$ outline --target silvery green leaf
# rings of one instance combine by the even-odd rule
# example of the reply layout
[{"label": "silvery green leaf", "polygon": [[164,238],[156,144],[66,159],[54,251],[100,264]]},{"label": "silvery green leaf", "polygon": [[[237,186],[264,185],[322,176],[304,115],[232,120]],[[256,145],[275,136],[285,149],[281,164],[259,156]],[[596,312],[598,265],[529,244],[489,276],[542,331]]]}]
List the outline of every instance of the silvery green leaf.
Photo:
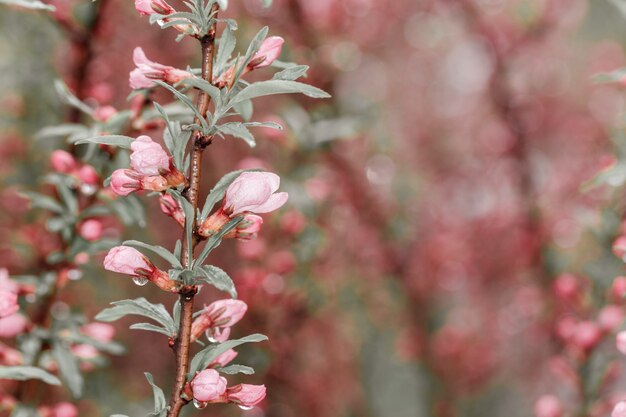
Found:
[{"label": "silvery green leaf", "polygon": [[76,108],[81,111],[89,115],[89,116],[93,116],[93,109],[79,99],[72,93],[64,82],[60,80],[55,80],[54,85],[58,95],[60,96],[62,102]]},{"label": "silvery green leaf", "polygon": [[228,7],[228,0],[216,0],[217,3],[221,10],[226,10]]},{"label": "silvery green leaf", "polygon": [[190,368],[188,375],[189,380],[196,372],[207,368],[209,364],[221,354],[233,348],[246,343],[260,342],[268,339],[267,336],[260,334],[253,334],[240,339],[229,340],[215,345],[210,346],[197,353],[191,361]]},{"label": "silvery green leaf", "polygon": [[233,97],[229,104],[231,106],[239,102],[269,95],[295,93],[300,93],[313,98],[327,98],[331,96],[322,90],[307,84],[301,83],[296,81],[278,80],[269,80],[254,83],[246,87]]},{"label": "silvery green leaf", "polygon": [[92,346],[96,348],[100,351],[105,352],[110,354],[119,355],[125,353],[126,349],[120,343],[114,342],[102,342],[80,334],[73,334],[68,336],[64,336],[63,339],[70,342],[74,344],[87,344]]},{"label": "silvery green leaf", "polygon": [[183,211],[185,215],[185,237],[187,241],[187,253],[183,255],[187,257],[187,265],[191,264],[193,257],[193,233],[195,225],[195,215],[193,207],[189,201],[185,197],[180,196],[177,200]]},{"label": "silvery green leaf", "polygon": [[61,343],[54,343],[52,350],[52,354],[58,365],[60,375],[74,398],[79,398],[82,394],[84,382],[80,370],[78,358],[66,347]]},{"label": "silvery green leaf", "polygon": [[171,334],[175,334],[176,327],[172,318],[162,304],[153,304],[147,301],[144,297],[131,300],[124,300],[112,302],[113,307],[106,308],[96,315],[95,319],[100,321],[109,322],[115,321],[127,315],[138,315],[150,318],[162,325]]},{"label": "silvery green leaf", "polygon": [[163,390],[154,383],[154,379],[151,373],[145,372],[144,374],[149,383],[152,387],[153,391],[154,403],[154,412],[150,415],[158,415],[162,413],[167,407],[167,402],[164,395]]},{"label": "silvery green leaf", "polygon": [[237,298],[237,293],[235,285],[233,281],[227,273],[221,269],[215,266],[210,265],[206,265],[196,270],[201,273],[204,281],[213,286],[219,290],[228,292],[232,298]]},{"label": "silvery green leaf", "polygon": [[156,84],[168,90],[173,93],[175,97],[189,108],[195,115],[202,125],[203,129],[208,130],[209,127],[205,119],[201,114],[189,97],[184,94],[168,84],[159,80],[155,80]]},{"label": "silvery green leaf", "polygon": [[243,123],[239,122],[230,122],[217,126],[217,130],[222,133],[226,135],[230,135],[244,140],[250,147],[255,147],[256,145],[255,139],[251,132],[247,128]]},{"label": "silvery green leaf", "polygon": [[40,380],[51,385],[60,385],[61,383],[59,379],[55,376],[40,368],[32,366],[0,366],[0,379],[9,379],[23,381],[33,379]]},{"label": "silvery green leaf", "polygon": [[231,375],[234,374],[243,373],[241,374],[251,375],[255,373],[254,369],[248,366],[234,364],[221,368],[217,368],[218,372]]},{"label": "silvery green leaf", "polygon": [[285,69],[279,72],[275,73],[272,79],[277,80],[282,80],[293,81],[306,75],[306,74],[310,66],[304,65],[295,65],[297,66],[292,66]]},{"label": "silvery green leaf", "polygon": [[39,208],[47,210],[61,214],[65,212],[66,210],[61,204],[52,198],[48,196],[34,192],[25,191],[27,192],[22,192],[23,195],[29,198],[31,202],[31,206],[34,208]]},{"label": "silvery green leaf", "polygon": [[222,73],[225,69],[226,65],[232,54],[236,45],[236,39],[234,35],[233,30],[228,26],[223,32],[220,38],[217,52],[214,65],[214,75],[218,75]]},{"label": "silvery green leaf", "polygon": [[201,78],[196,77],[190,78],[186,78],[181,81],[181,84],[194,87],[199,89],[207,93],[215,103],[216,106],[221,106],[221,94],[219,89],[211,84],[205,80]]},{"label": "silvery green leaf", "polygon": [[162,327],[149,323],[135,323],[128,327],[134,330],[141,330],[150,331],[166,335],[166,336],[171,337],[175,334]]},{"label": "silvery green leaf", "polygon": [[243,220],[243,216],[237,216],[224,225],[220,231],[216,234],[210,237],[207,241],[200,254],[197,259],[194,260],[193,267],[195,267],[203,264],[206,259],[211,252],[220,245],[223,237],[225,235],[234,229]]},{"label": "silvery green leaf", "polygon": [[35,135],[35,139],[40,140],[52,139],[61,137],[65,137],[74,134],[82,134],[89,131],[84,125],[78,124],[61,124],[61,125],[45,127],[39,131]]},{"label": "silvery green leaf", "polygon": [[238,66],[234,76],[234,84],[236,85],[245,68],[259,49],[262,43],[267,36],[269,29],[266,25],[257,33],[252,41],[249,46],[242,62]]},{"label": "silvery green leaf", "polygon": [[227,189],[238,176],[244,172],[259,171],[259,169],[253,169],[249,170],[241,170],[233,171],[224,175],[216,184],[207,196],[207,197],[200,216],[199,223],[203,222],[208,216],[215,205],[224,198]]},{"label": "silvery green leaf", "polygon": [[148,244],[134,240],[127,240],[122,243],[123,245],[138,248],[146,249],[158,255],[165,260],[175,267],[182,268],[182,265],[178,259],[169,251],[161,246]]},{"label": "silvery green leaf", "polygon": [[101,136],[94,136],[77,140],[74,144],[85,144],[92,143],[101,144],[120,147],[126,149],[130,149],[131,143],[133,142],[134,138],[122,135],[105,135]]},{"label": "silvery green leaf", "polygon": [[0,4],[4,4],[13,5],[30,9],[36,9],[43,10],[54,11],[57,9],[53,6],[36,0],[0,0]]},{"label": "silvery green leaf", "polygon": [[262,127],[274,129],[279,130],[283,130],[283,128],[281,124],[275,122],[269,121],[267,122],[247,122],[243,124],[247,127]]},{"label": "silvery green leaf", "polygon": [[237,103],[233,105],[233,109],[242,117],[244,121],[248,121],[252,118],[253,112],[254,111],[253,104],[251,100],[244,100],[244,101]]}]

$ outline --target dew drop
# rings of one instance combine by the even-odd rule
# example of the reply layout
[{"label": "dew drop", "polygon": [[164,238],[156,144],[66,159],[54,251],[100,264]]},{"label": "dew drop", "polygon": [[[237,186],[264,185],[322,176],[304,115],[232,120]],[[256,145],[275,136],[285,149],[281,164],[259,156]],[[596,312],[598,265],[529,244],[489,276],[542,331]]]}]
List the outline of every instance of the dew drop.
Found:
[{"label": "dew drop", "polygon": [[255,407],[251,406],[238,405],[239,408],[245,411],[248,411],[253,409]]},{"label": "dew drop", "polygon": [[133,277],[133,281],[136,285],[141,286],[142,286],[146,285],[149,281],[148,279],[140,277]]},{"label": "dew drop", "polygon": [[208,404],[208,402],[205,402],[194,399],[193,401],[194,407],[200,410],[206,408]]}]

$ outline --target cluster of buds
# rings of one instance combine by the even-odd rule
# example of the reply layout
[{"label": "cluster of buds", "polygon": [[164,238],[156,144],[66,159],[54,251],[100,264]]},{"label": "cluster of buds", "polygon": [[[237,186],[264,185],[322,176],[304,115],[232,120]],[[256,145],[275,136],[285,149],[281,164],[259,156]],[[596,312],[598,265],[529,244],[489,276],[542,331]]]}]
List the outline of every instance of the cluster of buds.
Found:
[{"label": "cluster of buds", "polygon": [[185,184],[185,176],[174,166],[172,157],[167,154],[160,145],[154,142],[149,136],[143,135],[134,140],[131,146],[131,169],[118,169],[112,174],[111,183],[111,187],[114,192],[122,197],[136,191],[145,190],[162,192],[169,188],[179,186]]},{"label": "cluster of buds", "polygon": [[[243,70],[241,71],[241,75],[243,75],[254,70],[269,66],[280,56],[284,42],[284,38],[277,36],[273,36],[264,40],[264,41],[257,52]],[[228,86],[229,88],[233,86],[235,75],[239,69],[239,64],[236,62],[215,79],[214,83],[218,88],[222,88]]]},{"label": "cluster of buds", "polygon": [[266,395],[266,388],[264,385],[238,384],[227,388],[227,380],[219,374],[216,370],[210,369],[205,369],[195,375],[188,387],[191,391],[194,402],[202,407],[210,403],[233,403],[244,409],[250,409],[262,401]]},{"label": "cluster of buds", "polygon": [[228,187],[221,207],[204,221],[197,230],[202,237],[208,237],[220,231],[223,226],[231,219],[237,216],[243,216],[243,220],[236,229],[228,233],[225,237],[232,237],[244,240],[254,239],[259,231],[263,222],[262,218],[254,214],[268,213],[277,209],[284,205],[288,198],[288,194],[284,192],[276,192],[280,185],[280,178],[276,174],[265,172],[244,172]]},{"label": "cluster of buds", "polygon": [[171,84],[175,84],[186,78],[193,77],[191,73],[183,70],[153,62],[147,58],[142,48],[136,47],[133,53],[133,60],[136,68],[131,71],[129,77],[129,83],[131,88],[135,90],[151,88],[156,86],[155,80],[159,80]]},{"label": "cluster of buds", "polygon": [[73,155],[66,151],[62,150],[56,150],[51,154],[50,161],[51,168],[55,171],[74,177],[77,181],[79,185],[79,189],[85,194],[90,195],[96,192],[100,183],[100,177],[93,166],[79,162]]},{"label": "cluster of buds", "polygon": [[138,285],[144,285],[151,281],[164,291],[173,292],[178,292],[177,286],[175,281],[171,280],[167,272],[161,270],[151,263],[147,257],[137,250],[133,248],[125,246],[117,246],[110,250],[104,260],[104,269],[111,271],[126,274],[132,276],[134,282]]}]

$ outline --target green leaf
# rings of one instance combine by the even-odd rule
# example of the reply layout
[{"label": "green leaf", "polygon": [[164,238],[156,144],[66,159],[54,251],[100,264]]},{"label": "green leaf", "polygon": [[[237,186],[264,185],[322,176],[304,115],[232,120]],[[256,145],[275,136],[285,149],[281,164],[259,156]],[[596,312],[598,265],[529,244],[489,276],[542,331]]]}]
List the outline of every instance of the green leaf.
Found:
[{"label": "green leaf", "polygon": [[107,322],[115,321],[127,315],[138,315],[150,318],[163,326],[171,335],[177,331],[173,320],[169,313],[162,304],[153,304],[147,301],[144,297],[132,300],[124,300],[112,302],[113,307],[107,308],[101,311],[95,318],[97,320]]},{"label": "green leaf", "polygon": [[86,133],[89,131],[84,125],[78,124],[63,124],[61,125],[44,127],[35,134],[35,138],[38,140],[55,139],[53,138],[64,137],[80,133]]},{"label": "green leaf", "polygon": [[64,82],[60,80],[55,80],[54,86],[63,103],[67,104],[91,116],[93,115],[93,109],[79,99],[72,93]]},{"label": "green leaf", "polygon": [[0,0],[0,4],[4,4],[13,5],[30,9],[54,11],[57,9],[53,6],[36,0]]},{"label": "green leaf", "polygon": [[232,85],[237,85],[242,74],[244,70],[253,57],[255,53],[259,50],[260,46],[267,36],[269,30],[270,29],[266,26],[261,29],[257,33],[252,41],[249,45],[243,60],[241,63],[238,58],[236,65],[237,65],[234,77],[234,84]]},{"label": "green leaf", "polygon": [[48,196],[34,192],[27,192],[29,191],[21,193],[31,200],[31,206],[34,208],[39,208],[47,210],[61,214],[65,212],[66,210],[62,205],[55,200]]},{"label": "green leaf", "polygon": [[310,66],[304,65],[294,65],[274,74],[272,79],[277,80],[282,80],[293,81],[306,75],[306,73]]},{"label": "green leaf", "polygon": [[155,80],[156,84],[168,90],[173,93],[175,97],[189,108],[195,115],[202,125],[203,129],[208,131],[209,127],[205,119],[201,114],[189,97],[184,94],[168,84],[159,80]]},{"label": "green leaf", "polygon": [[51,385],[60,385],[61,381],[55,376],[40,368],[32,366],[0,366],[0,379],[9,379],[22,381],[26,380],[35,379],[40,380]]},{"label": "green leaf", "polygon": [[239,122],[230,122],[217,126],[218,131],[226,135],[230,135],[244,140],[250,147],[255,147],[256,145],[255,139],[251,132],[247,128],[243,123]]},{"label": "green leaf", "polygon": [[200,89],[208,94],[214,102],[217,107],[221,106],[221,94],[220,89],[214,86],[205,80],[197,77],[191,78],[186,78],[181,81],[182,84]]},{"label": "green leaf", "polygon": [[190,366],[190,370],[188,374],[188,379],[192,378],[195,374],[195,373],[203,370],[207,368],[209,364],[221,354],[233,348],[246,343],[251,343],[264,341],[268,339],[267,336],[260,334],[253,334],[240,339],[229,340],[218,344],[209,346],[196,354],[192,360]]},{"label": "green leaf", "polygon": [[200,254],[196,260],[194,260],[193,267],[196,267],[203,264],[206,259],[211,252],[220,245],[223,237],[225,235],[232,230],[243,220],[243,216],[237,216],[224,225],[220,231],[216,234],[210,237],[207,241]]},{"label": "green leaf", "polygon": [[208,216],[215,205],[224,198],[227,189],[238,176],[244,172],[259,171],[261,169],[253,169],[249,170],[241,170],[233,171],[224,175],[216,184],[210,192],[207,197],[200,216],[199,223],[203,222]]},{"label": "green leaf", "polygon": [[215,75],[219,75],[226,70],[226,65],[232,54],[236,45],[236,39],[234,35],[233,30],[228,26],[222,33],[219,42],[218,49],[214,63]]},{"label": "green leaf", "polygon": [[240,102],[233,105],[233,109],[242,117],[244,121],[249,121],[252,117],[254,110],[253,104],[251,100],[246,100],[241,102]]},{"label": "green leaf", "polygon": [[242,374],[251,375],[255,373],[254,369],[250,367],[242,365],[233,364],[222,368],[220,368],[216,369],[221,373],[233,375],[231,374],[235,374],[242,373]]},{"label": "green leaf", "polygon": [[243,101],[265,96],[279,94],[300,93],[313,98],[328,98],[331,96],[322,90],[307,84],[301,83],[296,81],[278,80],[270,80],[253,83],[242,90],[230,100],[229,106],[230,106]]},{"label": "green leaf", "polygon": [[66,385],[74,398],[78,398],[82,395],[84,382],[80,370],[78,358],[72,354],[72,352],[61,343],[54,343],[52,350],[52,354],[56,361],[57,362],[60,374]]},{"label": "green leaf", "polygon": [[221,291],[225,291],[229,293],[232,298],[237,298],[237,293],[235,285],[233,281],[227,273],[221,269],[215,266],[210,265],[206,265],[196,270],[203,275],[203,280],[216,288]]},{"label": "green leaf", "polygon": [[134,240],[127,240],[122,243],[122,245],[134,247],[148,250],[156,254],[168,262],[175,267],[182,268],[182,265],[178,259],[169,251],[161,246],[148,244]]},{"label": "green leaf", "polygon": [[126,149],[130,149],[131,144],[134,140],[134,138],[122,135],[106,135],[102,136],[94,136],[77,140],[74,144],[87,144],[91,143],[108,145],[115,146]]},{"label": "green leaf", "polygon": [[162,413],[166,409],[167,405],[166,399],[162,389],[155,384],[153,376],[149,372],[145,372],[144,374],[149,383],[152,387],[153,391],[154,403],[154,411],[151,415],[158,415]]},{"label": "green leaf", "polygon": [[169,337],[173,337],[174,335],[175,334],[162,327],[149,323],[136,323],[129,326],[130,329],[135,330],[141,330],[150,331],[158,333],[163,334]]}]

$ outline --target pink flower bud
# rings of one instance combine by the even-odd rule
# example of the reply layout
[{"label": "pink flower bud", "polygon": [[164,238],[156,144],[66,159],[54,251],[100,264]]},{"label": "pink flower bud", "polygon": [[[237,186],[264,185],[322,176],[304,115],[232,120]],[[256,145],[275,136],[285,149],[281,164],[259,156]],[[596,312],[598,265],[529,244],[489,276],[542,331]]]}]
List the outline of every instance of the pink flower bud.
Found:
[{"label": "pink flower bud", "polygon": [[133,248],[125,246],[117,246],[110,250],[104,260],[104,269],[111,271],[126,274],[134,277],[147,279],[162,289],[169,292],[177,292],[176,282],[170,279],[167,273],[157,268],[140,252]]},{"label": "pink flower bud", "polygon": [[133,53],[133,60],[136,66],[131,72],[129,78],[129,84],[132,89],[141,89],[150,88],[155,86],[154,80],[160,80],[170,84],[175,84],[186,78],[193,77],[193,74],[186,71],[180,70],[173,67],[160,64],[150,61],[146,56],[141,47],[136,47]]},{"label": "pink flower bud", "polygon": [[223,367],[225,366],[233,360],[238,354],[235,350],[231,349],[230,349],[225,352],[221,354],[216,358],[212,361],[209,367]]},{"label": "pink flower bud", "polygon": [[169,171],[170,163],[171,158],[163,149],[160,145],[156,143],[148,136],[142,135],[137,138],[132,142],[131,147],[132,152],[130,158],[131,162],[130,165],[133,170],[144,176],[154,176],[159,175],[164,171]]},{"label": "pink flower bud", "polygon": [[7,338],[12,338],[23,332],[26,328],[28,324],[28,320],[22,314],[16,313],[0,319],[0,337]]},{"label": "pink flower bud", "polygon": [[94,118],[99,121],[101,122],[105,122],[109,120],[109,119],[117,114],[117,110],[112,106],[103,106],[96,108],[94,112]]},{"label": "pink flower bud", "polygon": [[561,299],[566,300],[570,300],[574,299],[577,295],[580,288],[580,285],[578,281],[578,278],[573,275],[569,274],[563,274],[556,278],[553,285],[553,289],[556,296]]},{"label": "pink flower bud", "polygon": [[614,254],[618,257],[624,261],[625,260],[626,250],[626,236],[619,236],[614,242],[612,248]]},{"label": "pink flower bud", "polygon": [[561,401],[556,397],[552,395],[544,395],[539,398],[535,404],[535,417],[561,417],[563,413],[563,407]]},{"label": "pink flower bud", "polygon": [[156,14],[167,15],[176,11],[167,3],[163,0],[135,0],[135,9],[142,15],[149,15]]},{"label": "pink flower bud", "polygon": [[169,194],[164,195],[160,196],[159,201],[162,212],[171,217],[180,225],[184,227],[185,223],[185,216],[183,211],[176,200]]},{"label": "pink flower bud", "polygon": [[74,157],[70,153],[63,150],[56,150],[51,154],[50,161],[52,170],[62,173],[69,173],[76,169],[77,163]]},{"label": "pink flower bud", "polygon": [[108,343],[113,339],[115,332],[115,327],[109,324],[103,323],[94,322],[86,325],[81,328],[81,332],[87,336],[97,341],[104,343]]},{"label": "pink flower bud", "polygon": [[196,318],[192,325],[192,340],[196,340],[205,331],[209,339],[222,342],[228,339],[231,327],[241,320],[247,309],[246,303],[239,300],[225,299],[216,301],[205,307],[201,315]]},{"label": "pink flower bud", "polygon": [[111,271],[121,273],[133,276],[143,276],[150,275],[156,267],[149,261],[147,257],[137,250],[133,248],[125,246],[117,246],[110,250],[104,260],[104,269]]},{"label": "pink flower bud", "polygon": [[95,241],[99,239],[102,235],[103,230],[103,226],[100,220],[94,219],[89,219],[82,222],[79,226],[79,235],[88,241]]},{"label": "pink flower bud", "polygon": [[620,402],[616,404],[612,411],[611,416],[612,417],[626,417],[626,401],[620,401]]},{"label": "pink flower bud", "polygon": [[261,217],[254,214],[246,214],[241,222],[237,226],[235,229],[224,236],[226,238],[236,238],[240,240],[251,240],[256,238],[260,230],[263,223],[263,219]]},{"label": "pink flower bud", "polygon": [[253,407],[262,401],[266,395],[266,389],[265,385],[238,384],[238,385],[228,388],[226,392],[229,401],[245,407]]},{"label": "pink flower bud", "polygon": [[572,343],[577,347],[584,351],[590,350],[598,344],[600,340],[602,335],[600,330],[598,326],[593,322],[589,321],[584,321],[577,324],[575,332],[573,336]]},{"label": "pink flower bud", "polygon": [[19,310],[19,306],[17,302],[17,294],[10,291],[0,290],[0,319],[10,316],[14,314]]},{"label": "pink flower bud", "polygon": [[12,292],[16,294],[20,291],[20,287],[18,283],[11,279],[10,279],[8,271],[6,268],[0,268],[0,291],[5,291]]},{"label": "pink flower bud", "polygon": [[77,407],[72,404],[67,402],[58,403],[53,409],[51,417],[78,417],[78,412]]},{"label": "pink flower bud", "polygon": [[100,354],[97,348],[91,345],[87,344],[77,344],[79,345],[72,346],[71,350],[73,354],[79,358],[86,360],[97,358]]},{"label": "pink flower bud", "polygon": [[81,182],[85,184],[94,185],[98,185],[100,182],[100,178],[97,172],[93,166],[89,165],[83,165],[78,171],[78,177]]},{"label": "pink flower bud", "polygon": [[284,43],[284,38],[277,36],[273,36],[264,40],[258,51],[254,56],[248,65],[248,69],[252,70],[269,66],[278,58],[282,50],[282,47]]},{"label": "pink flower bud", "polygon": [[114,171],[111,178],[111,189],[117,194],[121,196],[126,196],[135,191],[138,191],[142,189],[141,185],[140,176],[133,171],[124,169],[119,169]]},{"label": "pink flower bud", "polygon": [[602,308],[599,313],[597,321],[603,331],[611,332],[619,328],[624,320],[624,313],[621,307],[613,305],[609,305]]},{"label": "pink flower bud", "polygon": [[620,331],[616,336],[616,346],[617,348],[621,353],[626,355],[626,331]]},{"label": "pink flower bud", "polygon": [[193,398],[198,401],[207,402],[219,398],[226,390],[227,382],[225,378],[220,376],[218,372],[212,369],[206,369],[195,376],[191,382],[191,386],[193,394]]},{"label": "pink flower bud", "polygon": [[626,277],[622,276],[614,278],[611,288],[611,295],[617,300],[623,300],[626,296]]},{"label": "pink flower bud", "polygon": [[223,208],[225,212],[231,216],[245,212],[260,213],[267,213],[275,210],[284,205],[287,200],[288,196],[286,192],[274,193],[278,190],[280,183],[280,178],[276,174],[265,172],[244,172],[229,186],[226,192]]}]

